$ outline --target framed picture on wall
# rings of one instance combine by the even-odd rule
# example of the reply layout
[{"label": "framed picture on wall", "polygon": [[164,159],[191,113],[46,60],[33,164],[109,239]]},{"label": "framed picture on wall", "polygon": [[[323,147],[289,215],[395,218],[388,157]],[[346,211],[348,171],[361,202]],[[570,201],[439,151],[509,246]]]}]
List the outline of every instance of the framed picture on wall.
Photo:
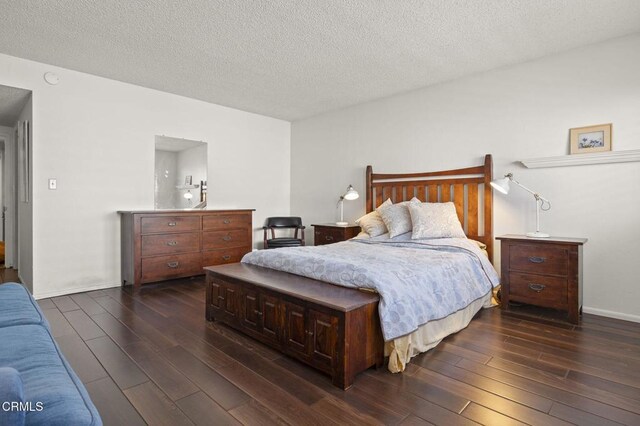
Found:
[{"label": "framed picture on wall", "polygon": [[612,123],[599,125],[591,126],[570,129],[570,153],[573,154],[590,153],[607,151],[611,151],[612,127]]}]

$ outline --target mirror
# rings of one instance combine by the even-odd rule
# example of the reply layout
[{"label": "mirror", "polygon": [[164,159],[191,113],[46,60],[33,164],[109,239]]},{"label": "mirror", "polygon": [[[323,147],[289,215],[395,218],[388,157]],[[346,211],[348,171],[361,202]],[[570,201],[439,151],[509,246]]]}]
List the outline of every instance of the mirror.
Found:
[{"label": "mirror", "polygon": [[189,209],[206,207],[207,183],[207,142],[161,136],[155,136],[155,209]]}]

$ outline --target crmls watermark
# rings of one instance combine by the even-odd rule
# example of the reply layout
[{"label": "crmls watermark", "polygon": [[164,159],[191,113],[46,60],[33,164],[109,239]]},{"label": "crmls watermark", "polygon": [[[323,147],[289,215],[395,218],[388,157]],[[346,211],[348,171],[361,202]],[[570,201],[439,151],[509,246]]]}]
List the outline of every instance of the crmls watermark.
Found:
[{"label": "crmls watermark", "polygon": [[36,402],[34,403],[30,401],[23,402],[17,401],[4,401],[1,406],[2,411],[9,412],[16,412],[20,411],[29,412],[41,412],[44,408],[44,404],[41,402]]}]

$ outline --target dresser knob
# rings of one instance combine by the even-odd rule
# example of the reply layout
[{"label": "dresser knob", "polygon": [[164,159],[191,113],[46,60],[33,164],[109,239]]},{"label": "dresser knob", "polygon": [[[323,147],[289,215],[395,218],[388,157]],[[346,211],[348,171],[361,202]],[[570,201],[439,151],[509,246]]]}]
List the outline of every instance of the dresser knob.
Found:
[{"label": "dresser knob", "polygon": [[229,241],[233,238],[229,235],[227,235],[222,238],[225,241]]},{"label": "dresser knob", "polygon": [[175,246],[179,243],[176,241],[168,241],[166,244],[169,246]]},{"label": "dresser knob", "polygon": [[169,268],[177,268],[179,266],[179,262],[175,261],[173,262],[168,262],[167,265]]},{"label": "dresser knob", "polygon": [[222,258],[225,262],[226,261],[230,260],[231,256],[229,255],[226,255],[222,256]]},{"label": "dresser knob", "polygon": [[534,256],[535,257],[530,257],[528,258],[529,262],[533,263],[537,263],[538,264],[542,263],[546,260],[544,257],[540,257]]},{"label": "dresser knob", "polygon": [[334,237],[329,235],[327,235],[326,237],[325,235],[325,240],[328,241],[333,241],[334,239]]},{"label": "dresser knob", "polygon": [[168,226],[173,227],[177,225],[177,223],[175,222],[168,222]]},{"label": "dresser knob", "polygon": [[546,287],[545,285],[541,284],[533,283],[529,283],[528,285],[529,289],[539,293],[545,289]]},{"label": "dresser knob", "polygon": [[226,219],[222,222],[225,224],[229,224],[232,222],[228,219]]}]

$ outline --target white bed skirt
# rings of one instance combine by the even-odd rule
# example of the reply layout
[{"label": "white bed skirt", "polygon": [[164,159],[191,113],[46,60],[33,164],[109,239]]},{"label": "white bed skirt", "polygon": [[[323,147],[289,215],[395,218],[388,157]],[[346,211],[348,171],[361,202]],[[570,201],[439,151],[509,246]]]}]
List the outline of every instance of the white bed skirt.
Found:
[{"label": "white bed skirt", "polygon": [[482,308],[486,308],[494,306],[492,302],[492,292],[489,292],[486,296],[473,302],[465,308],[439,320],[431,321],[421,326],[415,331],[409,334],[393,340],[385,342],[384,355],[389,357],[388,368],[392,373],[402,372],[410,359],[419,354],[428,351],[440,343],[446,336],[464,329],[469,323],[475,314]]}]

